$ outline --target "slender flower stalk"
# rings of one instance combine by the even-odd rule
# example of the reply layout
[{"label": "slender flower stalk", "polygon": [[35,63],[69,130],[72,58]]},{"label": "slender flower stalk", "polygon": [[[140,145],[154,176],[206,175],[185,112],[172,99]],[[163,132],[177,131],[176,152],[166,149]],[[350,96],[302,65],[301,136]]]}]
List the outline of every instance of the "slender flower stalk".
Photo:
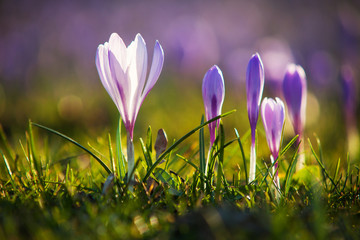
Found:
[{"label": "slender flower stalk", "polygon": [[156,40],[154,50],[152,63],[147,81],[146,79],[148,68],[148,60],[146,44],[141,35],[137,34],[134,40],[127,48],[121,38],[117,33],[112,33],[108,42],[99,45],[96,54],[96,65],[102,84],[112,99],[119,111],[127,132],[128,177],[128,181],[135,179],[130,179],[130,175],[134,169],[134,157],[133,132],[136,119],[141,105],[146,97],[157,81],[162,69],[164,60],[164,53],[160,43]]},{"label": "slender flower stalk", "polygon": [[256,167],[256,148],[255,144],[256,128],[259,113],[259,109],[263,91],[264,85],[264,68],[259,54],[257,53],[251,57],[247,67],[246,80],[247,106],[248,116],[250,124],[251,130],[251,144],[250,161],[249,182],[255,181]]},{"label": "slender flower stalk", "polygon": [[[268,98],[264,98],[261,107],[261,111],[262,119],[266,135],[267,142],[271,153],[271,159],[272,163],[277,160],[279,153],[283,127],[285,118],[285,108],[283,102],[278,98],[274,99]],[[278,165],[277,161],[274,165],[274,182],[277,188],[280,188],[280,184],[278,176]]]},{"label": "slender flower stalk", "polygon": [[[222,107],[224,100],[225,95],[225,91],[224,80],[222,72],[218,66],[215,65],[209,69],[205,75],[203,79],[202,88],[202,92],[205,110],[206,119],[207,121],[221,114]],[[207,171],[208,163],[210,156],[211,149],[214,143],[216,135],[216,129],[219,127],[220,119],[212,122],[208,124],[209,128],[210,136],[210,144],[208,156],[206,165],[205,170],[205,174]]]},{"label": "slender flower stalk", "polygon": [[294,129],[295,134],[299,135],[297,142],[299,144],[299,149],[297,165],[297,171],[303,168],[305,164],[305,160],[303,134],[305,123],[306,110],[307,94],[307,85],[305,72],[301,66],[293,64],[290,64],[287,69],[283,82],[283,91],[291,121]]}]

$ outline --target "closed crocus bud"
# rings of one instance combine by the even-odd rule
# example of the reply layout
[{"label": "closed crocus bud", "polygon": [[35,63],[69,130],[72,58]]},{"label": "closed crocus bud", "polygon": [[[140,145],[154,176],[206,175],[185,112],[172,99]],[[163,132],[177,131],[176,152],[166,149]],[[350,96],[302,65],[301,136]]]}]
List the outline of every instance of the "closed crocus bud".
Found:
[{"label": "closed crocus bud", "polygon": [[[215,65],[209,69],[203,78],[202,91],[203,98],[205,110],[206,120],[209,120],[221,114],[222,106],[224,101],[225,93],[224,81],[222,72],[218,66]],[[219,125],[220,119],[219,120],[209,123],[210,141],[210,149],[213,144],[215,140],[216,129]]]},{"label": "closed crocus bud", "polygon": [[278,98],[274,99],[268,98],[264,98],[261,108],[261,113],[267,141],[269,148],[274,159],[278,157],[280,145],[282,130],[285,118],[285,108],[283,102]]},{"label": "closed crocus bud", "polygon": [[295,134],[299,135],[297,142],[299,145],[297,165],[297,170],[301,170],[305,164],[305,158],[303,137],[303,133],[305,122],[307,94],[307,89],[306,76],[304,71],[302,67],[294,64],[289,64],[283,82],[283,91],[287,106],[288,110],[295,133]]},{"label": "closed crocus bud", "polygon": [[258,120],[259,110],[261,100],[264,87],[264,68],[259,54],[257,53],[251,57],[247,67],[246,80],[247,107],[248,112],[248,116],[252,132],[255,132],[256,126]]},{"label": "closed crocus bud", "polygon": [[248,116],[250,124],[251,130],[251,144],[250,161],[249,182],[255,181],[256,167],[256,148],[255,143],[256,127],[258,119],[260,103],[261,101],[264,85],[264,68],[259,54],[257,53],[251,57],[247,67],[246,78],[246,84],[247,104]]},{"label": "closed crocus bud", "polygon": [[283,82],[283,91],[286,102],[291,120],[296,134],[302,135],[303,130],[305,122],[305,118],[307,95],[307,89],[306,76],[304,71],[302,67],[294,64],[290,64],[287,69]]}]

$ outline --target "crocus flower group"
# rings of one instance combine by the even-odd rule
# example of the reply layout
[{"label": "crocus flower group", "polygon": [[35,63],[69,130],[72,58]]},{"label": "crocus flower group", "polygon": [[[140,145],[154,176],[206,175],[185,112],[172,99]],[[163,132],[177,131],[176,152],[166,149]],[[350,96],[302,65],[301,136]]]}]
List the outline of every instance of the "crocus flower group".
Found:
[{"label": "crocus flower group", "polygon": [[[155,44],[152,63],[147,80],[148,62],[147,50],[145,42],[141,35],[137,34],[134,40],[127,48],[118,34],[112,33],[109,41],[99,45],[96,55],[96,66],[102,83],[117,107],[127,131],[128,176],[134,171],[134,159],[133,132],[136,119],[141,105],[149,92],[157,81],[162,69],[164,60],[164,51],[157,40]],[[256,159],[255,142],[256,128],[264,85],[264,68],[259,54],[255,53],[251,58],[247,66],[246,79],[247,108],[251,131],[251,145],[249,182],[255,181]],[[306,89],[306,79],[304,71],[300,66],[292,64],[288,67],[283,84],[284,95],[286,100],[291,118],[296,134],[302,135],[305,119]],[[279,153],[285,114],[285,108],[283,102],[278,98],[265,98],[261,105],[261,114],[266,136],[267,142],[271,152],[271,161],[277,161]],[[208,70],[203,79],[202,92],[205,109],[206,120],[209,120],[221,114],[225,93],[223,74],[218,66],[215,65]],[[220,119],[208,124],[210,135],[210,143],[209,154],[216,137],[216,131],[219,125]],[[274,172],[275,186],[280,187],[277,168],[277,162],[274,163]]]},{"label": "crocus flower group", "polygon": [[163,66],[164,58],[164,53],[160,43],[156,41],[153,55],[153,59],[148,78],[146,79],[148,68],[148,61],[147,50],[145,42],[141,35],[137,34],[134,40],[127,48],[123,41],[117,33],[113,33],[110,37],[109,41],[99,45],[96,54],[96,65],[102,84],[114,102],[118,109],[128,134],[127,140],[128,168],[128,174],[132,174],[134,167],[133,132],[136,119],[141,105],[149,92],[157,81]]}]

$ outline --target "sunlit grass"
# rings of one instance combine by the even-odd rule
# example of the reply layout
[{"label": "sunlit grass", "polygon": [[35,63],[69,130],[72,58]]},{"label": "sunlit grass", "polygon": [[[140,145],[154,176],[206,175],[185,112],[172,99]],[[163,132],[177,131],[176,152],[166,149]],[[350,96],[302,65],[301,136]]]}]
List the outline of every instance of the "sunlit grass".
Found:
[{"label": "sunlit grass", "polygon": [[[359,167],[348,159],[336,159],[336,168],[329,169],[324,161],[323,149],[318,138],[309,138],[307,155],[310,165],[299,172],[294,172],[296,153],[295,139],[283,139],[279,162],[281,189],[275,189],[272,183],[272,173],[263,131],[259,129],[258,138],[259,157],[256,181],[248,185],[245,169],[248,165],[249,131],[238,132],[224,131],[226,125],[222,124],[213,151],[210,170],[206,175],[200,167],[200,145],[207,151],[208,146],[205,124],[194,124],[184,136],[175,140],[169,139],[166,152],[160,153],[157,160],[154,147],[157,131],[148,129],[146,136],[136,143],[136,182],[132,191],[128,190],[129,183],[124,175],[123,156],[115,131],[110,134],[104,133],[95,138],[68,136],[31,122],[25,134],[16,143],[8,141],[4,131],[1,135],[1,220],[0,236],[5,239],[13,238],[40,239],[116,238],[196,238],[200,236],[238,238],[294,238],[359,237],[359,229]],[[237,112],[223,117],[224,122]],[[279,192],[281,197],[276,201],[275,191]],[[190,135],[194,140],[186,141]]]}]

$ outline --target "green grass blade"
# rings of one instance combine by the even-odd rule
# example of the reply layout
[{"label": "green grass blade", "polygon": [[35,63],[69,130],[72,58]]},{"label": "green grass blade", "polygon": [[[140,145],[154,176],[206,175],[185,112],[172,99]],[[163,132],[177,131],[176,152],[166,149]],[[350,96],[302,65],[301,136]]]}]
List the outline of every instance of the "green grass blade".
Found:
[{"label": "green grass blade", "polygon": [[197,171],[200,172],[200,169],[193,163],[181,155],[180,154],[176,154],[177,158],[178,157],[182,160],[183,160],[190,165]]},{"label": "green grass blade", "polygon": [[[234,139],[233,139],[228,142],[224,144],[224,149],[231,145],[231,144],[237,140],[236,138]],[[221,149],[217,150],[213,155],[214,158],[217,157],[217,155],[219,155],[221,151]]]},{"label": "green grass blade", "polygon": [[338,175],[340,168],[341,162],[341,158],[339,158],[337,162],[337,163],[333,179],[336,181],[337,177],[338,179]]},{"label": "green grass blade", "polygon": [[233,110],[215,117],[204,123],[193,129],[186,134],[178,140],[172,145],[163,153],[162,153],[156,161],[147,172],[145,176],[142,181],[145,182],[155,168],[162,160],[162,159],[176,147],[185,140],[197,131],[210,123],[217,120],[218,119],[226,116],[230,114],[235,112],[237,110]]},{"label": "green grass blade", "polygon": [[291,139],[289,143],[280,151],[279,157],[280,157],[286,153],[290,147],[294,144],[297,139],[298,139],[299,135],[296,135],[295,137]]},{"label": "green grass blade", "polygon": [[286,173],[285,177],[284,190],[284,195],[287,196],[289,191],[292,179],[292,177],[295,171],[296,167],[297,159],[297,155],[300,144],[299,144],[296,149],[296,151],[295,151],[289,166]]},{"label": "green grass blade", "polygon": [[145,146],[145,145],[142,138],[138,139],[140,140],[140,143],[143,154],[147,165],[147,169],[148,169],[152,166],[152,162],[150,154],[149,154],[147,146]]},{"label": "green grass blade", "polygon": [[109,175],[111,172],[111,171],[104,162],[89,150],[71,138],[57,131],[39,124],[33,122],[32,121],[30,125],[33,125],[48,131],[63,138],[72,143],[78,147],[82,149],[92,156],[104,169]]},{"label": "green grass blade", "polygon": [[350,163],[349,152],[347,155],[347,169],[345,179],[342,190],[340,191],[344,191],[345,187],[346,187],[347,181],[349,177],[350,173]]},{"label": "green grass blade", "polygon": [[29,119],[29,140],[30,152],[30,156],[29,156],[32,161],[33,164],[36,172],[37,172],[39,178],[40,177],[42,176],[42,172],[41,161],[40,163],[38,162],[34,139],[32,125],[32,123]]},{"label": "green grass blade", "polygon": [[[327,177],[333,185],[338,193],[340,194],[339,189],[338,191],[337,186],[331,177],[328,173],[322,162],[317,155],[311,143],[310,139],[308,139],[309,145],[312,153],[322,170],[323,173],[325,177]],[[326,181],[326,179],[323,180]]]},{"label": "green grass blade", "polygon": [[162,182],[167,184],[173,188],[176,189],[176,182],[172,176],[167,172],[164,169],[160,168],[156,168],[154,171],[154,176],[155,176],[157,180],[162,181]]},{"label": "green grass blade", "polygon": [[1,152],[1,154],[3,158],[6,168],[11,180],[11,182],[14,186],[14,182],[11,169],[9,164],[5,155]]},{"label": "green grass blade", "polygon": [[[200,174],[205,175],[206,163],[204,140],[204,128],[201,128],[199,131],[199,147],[200,165]],[[200,125],[202,125],[204,122],[204,114],[201,119],[201,121]]]},{"label": "green grass blade", "polygon": [[108,135],[109,154],[110,162],[111,169],[113,173],[116,173],[116,168],[114,156],[113,151],[111,137],[110,132]]},{"label": "green grass blade", "polygon": [[6,135],[1,124],[0,125],[0,138],[2,143],[4,147],[4,155],[8,155],[7,156],[13,163],[15,154],[14,152],[10,146],[8,141],[6,137]]},{"label": "green grass blade", "polygon": [[[149,126],[147,132],[146,147],[148,154],[150,157],[151,155],[152,153],[152,131],[151,126]],[[151,157],[150,158],[151,161]]]},{"label": "green grass blade", "polygon": [[241,141],[239,134],[236,128],[234,128],[235,134],[237,138],[238,143],[240,148],[243,161],[244,167],[245,172],[246,184],[248,184],[248,175],[247,171],[246,160],[243,147]]}]

